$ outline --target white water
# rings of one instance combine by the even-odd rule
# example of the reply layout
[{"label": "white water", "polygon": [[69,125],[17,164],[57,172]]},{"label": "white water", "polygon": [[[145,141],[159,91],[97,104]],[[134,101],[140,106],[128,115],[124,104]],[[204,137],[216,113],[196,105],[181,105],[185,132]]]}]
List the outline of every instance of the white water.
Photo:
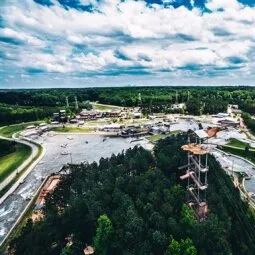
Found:
[{"label": "white water", "polygon": [[[42,182],[42,178],[46,177],[49,174],[60,170],[63,165],[70,162],[71,158],[73,163],[79,163],[87,160],[90,163],[94,161],[98,161],[101,157],[109,157],[113,152],[115,154],[134,146],[138,144],[146,148],[151,148],[151,144],[148,144],[145,140],[129,143],[134,139],[128,138],[127,139],[121,138],[111,138],[104,140],[103,136],[95,135],[70,135],[75,139],[71,140],[67,139],[67,135],[57,135],[55,136],[46,136],[37,138],[37,142],[42,142],[46,148],[46,153],[43,159],[43,164],[38,164],[26,178],[24,183],[20,184],[19,188],[15,191],[13,195],[7,198],[5,202],[0,207],[0,242],[4,238],[28,203],[26,198],[34,194]],[[179,130],[187,131],[189,129],[196,129],[198,128],[197,124],[193,121],[180,120],[178,124],[171,125],[171,131]],[[69,152],[72,152],[72,158],[69,155],[62,156],[61,153],[64,149],[60,146],[65,143],[68,144],[67,148]],[[230,163],[228,159],[224,159],[225,165]],[[209,125],[203,124],[204,128]]]},{"label": "white water", "polygon": [[37,142],[43,142],[46,148],[46,153],[43,159],[44,164],[38,164],[26,178],[24,183],[20,184],[18,188],[12,195],[8,197],[0,207],[0,242],[2,240],[13,225],[20,214],[28,203],[26,199],[32,196],[36,191],[42,182],[42,178],[46,177],[48,174],[59,171],[65,163],[70,163],[71,159],[70,155],[61,156],[61,153],[64,149],[59,146],[64,143],[68,143],[68,151],[72,152],[72,163],[79,163],[87,160],[90,163],[94,161],[98,161],[102,157],[109,157],[113,152],[115,154],[134,146],[139,143],[146,148],[150,145],[146,140],[130,143],[131,139],[115,138],[110,138],[103,141],[103,136],[93,135],[68,135],[73,137],[72,141],[67,139],[66,135],[57,135],[53,137],[46,136],[37,138]]}]

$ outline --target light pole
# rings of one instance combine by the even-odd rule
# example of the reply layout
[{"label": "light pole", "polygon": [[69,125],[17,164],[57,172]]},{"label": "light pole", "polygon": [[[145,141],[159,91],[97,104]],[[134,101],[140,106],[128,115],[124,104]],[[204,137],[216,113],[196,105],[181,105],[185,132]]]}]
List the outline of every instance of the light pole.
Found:
[{"label": "light pole", "polygon": [[70,157],[71,164],[73,164],[72,159],[72,153],[69,153]]},{"label": "light pole", "polygon": [[[232,162],[231,171],[230,169],[232,177],[234,176],[234,159],[233,157]],[[231,155],[228,155],[228,156],[230,160]]]},{"label": "light pole", "polygon": [[232,164],[232,176],[234,176],[234,159],[233,157]]}]

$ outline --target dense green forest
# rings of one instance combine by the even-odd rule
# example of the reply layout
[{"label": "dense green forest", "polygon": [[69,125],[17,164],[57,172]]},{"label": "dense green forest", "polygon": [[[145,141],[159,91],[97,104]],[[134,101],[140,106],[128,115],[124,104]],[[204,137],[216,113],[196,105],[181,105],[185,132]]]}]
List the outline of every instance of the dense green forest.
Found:
[{"label": "dense green forest", "polygon": [[33,121],[40,120],[47,118],[49,118],[53,113],[54,112],[58,111],[58,107],[35,107],[31,106],[27,107],[14,105],[1,104],[0,102],[0,125],[16,124],[17,123]]},{"label": "dense green forest", "polygon": [[0,157],[4,156],[13,152],[16,150],[17,143],[13,141],[14,142],[12,142],[5,140],[0,139],[0,149],[1,147],[0,153]]},{"label": "dense green forest", "polygon": [[248,113],[245,113],[245,111],[242,115],[242,117],[247,126],[253,133],[254,135],[255,133],[255,122],[254,115],[252,119],[252,115]]},{"label": "dense green forest", "polygon": [[[74,110],[74,97],[76,96],[78,100],[80,108],[86,107],[86,101],[98,101],[101,103],[123,106],[141,106],[144,113],[163,112],[168,113],[172,112],[170,105],[176,102],[185,102],[187,106],[186,113],[197,115],[202,114],[211,114],[221,112],[225,112],[228,104],[238,104],[243,111],[251,114],[255,114],[255,90],[250,87],[124,87],[120,88],[95,88],[73,89],[45,89],[23,90],[0,90],[0,124],[16,123],[23,121],[32,121],[51,116],[55,110],[65,106],[66,98],[68,95],[71,110]],[[141,103],[138,102],[138,93],[141,93]]]},{"label": "dense green forest", "polygon": [[[187,135],[180,134],[159,141],[156,145],[153,153],[140,147],[136,147],[106,159],[102,158],[99,163],[72,165],[66,166],[61,181],[53,193],[47,197],[44,211],[46,219],[33,224],[30,219],[23,229],[21,235],[12,241],[9,249],[10,254],[23,255],[58,255],[82,255],[84,246],[92,244],[96,250],[96,254],[129,255],[163,254],[168,255],[225,254],[247,255],[255,253],[255,220],[247,204],[240,199],[239,190],[235,189],[231,180],[213,157],[209,158],[210,170],[208,174],[208,180],[209,186],[207,194],[210,212],[207,221],[198,223],[193,212],[185,203],[186,191],[184,182],[180,182],[179,177],[182,173],[177,168],[186,163],[187,155],[179,147],[187,141]],[[72,237],[73,245],[67,246],[67,237]]]}]

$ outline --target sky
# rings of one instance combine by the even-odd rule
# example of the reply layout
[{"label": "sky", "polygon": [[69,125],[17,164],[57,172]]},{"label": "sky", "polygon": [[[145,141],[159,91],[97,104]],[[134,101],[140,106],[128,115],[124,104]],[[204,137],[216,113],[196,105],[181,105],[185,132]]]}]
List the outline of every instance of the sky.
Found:
[{"label": "sky", "polygon": [[171,86],[184,85],[188,86],[201,85],[255,85],[255,0],[149,0],[145,1],[117,0],[1,0],[0,9],[0,88],[83,87],[122,86],[159,86],[166,85]]}]

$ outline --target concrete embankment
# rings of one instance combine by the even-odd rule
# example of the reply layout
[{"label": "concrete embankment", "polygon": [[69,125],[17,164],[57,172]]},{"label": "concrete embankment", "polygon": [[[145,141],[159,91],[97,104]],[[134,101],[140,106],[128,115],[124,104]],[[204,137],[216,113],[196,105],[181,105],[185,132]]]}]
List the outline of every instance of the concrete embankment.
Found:
[{"label": "concrete embankment", "polygon": [[[0,139],[3,139],[20,143],[30,146],[32,150],[32,153],[30,157],[20,166],[2,182],[0,184],[0,190],[2,190],[14,180],[17,174],[18,173],[25,169],[27,169],[25,171],[18,179],[14,184],[0,199],[0,205],[5,201],[8,196],[12,194],[25,179],[27,176],[41,160],[45,154],[45,149],[42,145],[42,152],[39,148],[40,145],[28,139],[24,139],[10,138],[0,137]],[[40,155],[37,154],[40,153]]]},{"label": "concrete embankment", "polygon": [[41,184],[35,193],[33,197],[22,212],[21,213],[12,227],[9,231],[7,235],[5,236],[3,240],[0,241],[0,246],[5,245],[5,243],[8,239],[12,233],[15,229],[17,225],[21,223],[29,209],[33,206],[41,190],[42,189],[49,178],[49,176],[47,176]]},{"label": "concrete embankment", "polygon": [[[255,168],[255,164],[252,162],[248,160],[237,155],[236,155],[222,151],[216,148],[214,148],[214,150],[228,157],[230,157],[243,161],[247,166],[243,168],[241,172],[243,172],[246,168],[246,171],[248,171],[247,169],[249,165],[250,169],[248,173],[247,173],[249,176],[250,172],[251,172],[255,171],[255,170],[252,170]],[[249,193],[246,189],[245,184],[245,178],[243,178],[242,183],[241,182],[239,186],[239,180],[237,186],[240,192],[242,198],[247,201],[252,208],[255,209],[255,201],[250,197]],[[229,171],[231,171],[230,169]],[[233,165],[232,166],[233,168]]]}]

